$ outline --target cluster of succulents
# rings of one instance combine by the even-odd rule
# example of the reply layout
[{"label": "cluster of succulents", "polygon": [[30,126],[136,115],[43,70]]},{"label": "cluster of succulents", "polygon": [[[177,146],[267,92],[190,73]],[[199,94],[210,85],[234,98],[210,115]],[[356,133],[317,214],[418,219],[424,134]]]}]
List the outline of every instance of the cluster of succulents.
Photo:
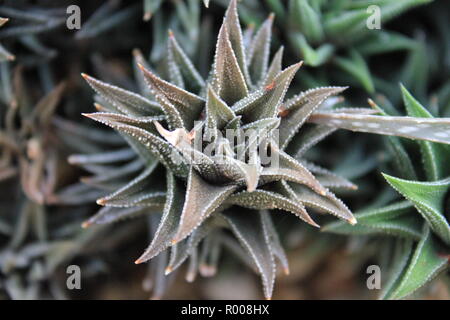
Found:
[{"label": "cluster of succulents", "polygon": [[[135,5],[116,0],[82,4],[82,30],[65,30],[67,2],[46,1],[43,5],[7,0],[0,8],[0,24],[0,40],[9,51],[0,46],[0,176],[0,198],[0,298],[32,299],[69,297],[61,271],[73,261],[82,266],[85,281],[98,285],[94,277],[107,269],[148,270],[142,284],[153,298],[165,298],[171,287],[179,285],[178,273],[183,270],[188,283],[199,277],[231,278],[229,262],[243,264],[260,276],[265,299],[282,296],[274,287],[276,278],[291,279],[304,276],[305,272],[352,246],[351,253],[338,258],[350,264],[353,272],[369,261],[376,261],[389,276],[378,298],[405,299],[438,275],[447,277],[450,237],[448,206],[450,139],[450,85],[444,74],[449,71],[448,5],[427,0],[321,1],[299,0],[217,0],[143,1]],[[366,28],[370,4],[381,8],[382,30]],[[406,33],[398,16],[410,13],[415,29]],[[95,92],[95,113],[80,113],[90,111],[90,86]],[[128,262],[119,257],[118,249],[127,251]],[[359,107],[369,97],[368,108]]]}]

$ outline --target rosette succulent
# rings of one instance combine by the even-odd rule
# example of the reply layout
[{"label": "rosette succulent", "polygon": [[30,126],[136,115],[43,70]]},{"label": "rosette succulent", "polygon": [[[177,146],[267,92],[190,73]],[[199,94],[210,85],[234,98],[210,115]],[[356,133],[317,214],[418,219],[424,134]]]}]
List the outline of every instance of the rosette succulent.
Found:
[{"label": "rosette succulent", "polygon": [[[377,114],[379,109],[337,107],[343,87],[321,87],[292,95],[291,84],[302,62],[282,68],[283,47],[279,48],[271,61],[271,30],[274,16],[270,15],[254,35],[250,31],[243,33],[239,22],[236,0],[231,0],[218,35],[213,63],[207,80],[201,76],[170,31],[165,62],[159,65],[157,74],[141,56],[137,55],[141,95],[107,84],[87,75],[82,75],[99,96],[98,112],[85,115],[112,128],[121,134],[139,158],[141,173],[110,194],[96,201],[106,208],[84,223],[85,227],[136,215],[137,211],[150,214],[151,218],[160,217],[150,245],[135,263],[142,263],[158,256],[168,275],[189,258],[187,279],[193,281],[198,269],[203,276],[214,275],[222,246],[232,250],[262,277],[265,298],[271,298],[275,279],[277,262],[286,273],[290,268],[269,209],[290,212],[313,227],[318,227],[319,213],[329,213],[351,224],[357,222],[349,209],[329,189],[338,188],[357,189],[354,184],[306,160],[304,156],[306,151],[339,128],[355,131],[401,136],[406,138],[428,140],[440,143],[450,143],[449,127],[450,119],[395,117]],[[94,166],[101,155],[85,157],[82,164]],[[125,161],[131,157],[125,152],[114,156]],[[170,256],[165,252],[170,248]]]}]

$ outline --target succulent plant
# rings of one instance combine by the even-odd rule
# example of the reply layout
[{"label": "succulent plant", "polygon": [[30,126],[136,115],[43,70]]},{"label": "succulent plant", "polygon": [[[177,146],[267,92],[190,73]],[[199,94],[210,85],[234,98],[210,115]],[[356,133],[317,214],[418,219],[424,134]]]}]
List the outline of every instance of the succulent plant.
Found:
[{"label": "succulent plant", "polygon": [[[391,260],[387,267],[390,275],[380,296],[385,299],[398,299],[407,297],[432,280],[439,274],[448,269],[448,254],[450,229],[447,212],[448,191],[450,187],[449,173],[447,165],[450,155],[448,146],[430,142],[421,141],[415,144],[411,151],[420,151],[423,168],[417,166],[407,150],[404,142],[397,138],[389,138],[394,161],[400,165],[395,166],[397,174],[404,178],[399,178],[386,174],[382,174],[388,183],[407,200],[397,200],[384,206],[363,210],[355,215],[360,223],[354,228],[350,229],[340,223],[332,223],[325,227],[326,231],[342,234],[371,235],[377,234],[382,235],[394,236],[395,240],[390,243]],[[430,112],[424,107],[402,86],[401,90],[408,115],[432,118]]]},{"label": "succulent plant", "polygon": [[[258,1],[254,0],[242,0],[240,8],[240,12],[246,24],[250,26],[260,24],[269,12],[276,13],[278,31],[275,38],[278,42],[285,42],[288,56],[301,58],[307,67],[301,80],[302,84],[307,87],[313,85],[329,85],[335,83],[361,89],[370,94],[383,93],[396,103],[400,100],[394,85],[400,82],[407,84],[412,81],[411,72],[426,69],[429,63],[420,59],[422,67],[418,61],[424,51],[420,39],[421,35],[411,36],[410,32],[401,32],[395,25],[396,20],[401,23],[398,17],[419,6],[430,4],[433,0],[415,0],[399,1],[391,0],[369,1],[362,0],[330,1],[293,0],[286,1],[274,0]],[[374,12],[380,19],[380,29],[369,29],[367,23],[373,20]],[[404,54],[410,56],[404,64],[395,62],[397,57]],[[216,1],[223,5],[228,4],[227,0]],[[374,6],[379,9],[379,15],[373,10]],[[412,25],[408,30],[416,31]],[[380,58],[384,63],[378,63]]]},{"label": "succulent plant", "polygon": [[[271,31],[273,16],[269,17],[251,39],[244,39],[238,18],[236,1],[232,0],[230,4],[219,32],[214,60],[208,79],[203,79],[171,33],[168,41],[167,64],[158,77],[141,58],[139,68],[143,71],[138,82],[149,86],[141,95],[112,86],[86,75],[85,79],[103,99],[98,112],[86,116],[111,127],[120,133],[138,155],[143,166],[142,173],[110,195],[98,199],[97,203],[106,207],[84,225],[86,226],[136,214],[131,208],[145,208],[146,212],[163,211],[150,246],[136,262],[143,263],[171,248],[171,254],[165,273],[171,273],[189,257],[188,279],[192,280],[201,261],[200,272],[207,276],[216,267],[220,246],[236,247],[230,235],[230,230],[241,244],[247,255],[238,250],[240,256],[261,275],[266,299],[271,297],[276,270],[275,260],[279,261],[284,271],[288,270],[287,261],[273,222],[267,210],[277,209],[293,213],[309,224],[319,227],[305,207],[330,213],[352,224],[357,223],[351,212],[328,188],[356,188],[352,183],[304,160],[304,152],[338,128],[446,143],[450,142],[447,132],[450,120],[376,115],[379,110],[333,107],[338,100],[332,97],[346,89],[341,87],[327,87],[312,89],[286,99],[289,86],[301,64],[300,62],[282,70],[282,47],[269,65]],[[253,149],[254,145],[277,161],[275,166],[268,163]],[[247,136],[247,142],[233,143],[240,136]],[[226,129],[236,133],[233,139],[227,138]],[[203,252],[199,257],[197,248],[200,244]]]}]

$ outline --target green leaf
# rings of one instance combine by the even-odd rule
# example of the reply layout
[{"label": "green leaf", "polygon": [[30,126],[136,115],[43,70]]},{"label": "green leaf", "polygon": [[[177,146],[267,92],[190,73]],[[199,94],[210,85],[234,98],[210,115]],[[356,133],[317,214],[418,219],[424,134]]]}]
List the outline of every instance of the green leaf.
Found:
[{"label": "green leaf", "polygon": [[174,35],[170,31],[169,35],[168,48],[168,60],[172,62],[176,68],[178,68],[188,88],[198,93],[205,86],[205,82],[198,72],[189,58],[182,49],[176,40]]},{"label": "green leaf", "polygon": [[355,225],[357,221],[351,212],[344,203],[335,196],[332,192],[328,191],[323,195],[320,195],[303,186],[282,181],[281,186],[283,193],[289,196],[292,200],[297,201],[308,207],[313,208],[319,211],[327,212],[341,219],[345,220],[346,223],[350,223],[351,225]]},{"label": "green leaf", "polygon": [[85,74],[82,74],[83,77],[94,90],[102,96],[105,100],[113,105],[120,112],[129,115],[134,115],[138,116],[145,115],[154,115],[161,114],[161,108],[155,103],[135,93],[107,84]]},{"label": "green leaf", "polygon": [[371,75],[371,73],[366,62],[359,52],[355,50],[351,50],[349,58],[337,57],[334,61],[340,69],[348,73],[357,80],[368,93],[374,93],[375,89]]},{"label": "green leaf", "polygon": [[380,295],[380,299],[389,299],[392,293],[392,290],[396,288],[400,282],[402,274],[404,273],[410,259],[411,255],[413,251],[413,241],[409,240],[404,240],[402,241],[396,241],[395,246],[395,250],[391,265],[389,267],[389,271],[388,280],[384,284]]},{"label": "green leaf", "polygon": [[212,84],[213,88],[228,105],[232,105],[248,95],[248,90],[246,82],[230,41],[227,26],[224,22],[220,30],[218,38],[214,62],[213,73],[214,76]]},{"label": "green leaf", "polygon": [[279,209],[293,213],[304,221],[316,227],[319,227],[309,215],[302,204],[291,200],[278,193],[262,190],[256,190],[252,192],[243,191],[232,195],[226,200],[226,203],[240,206],[245,208],[258,210],[269,209]]},{"label": "green leaf", "polygon": [[206,127],[207,129],[216,128],[220,130],[227,124],[235,118],[236,116],[232,109],[226,105],[226,103],[222,100],[220,98],[209,85],[208,90],[206,106],[206,116],[207,122]]},{"label": "green leaf", "polygon": [[252,83],[257,84],[264,80],[268,67],[270,51],[271,35],[273,20],[274,16],[272,14],[263,24],[256,34],[252,41],[248,50],[248,61],[249,71]]},{"label": "green leaf", "polygon": [[292,80],[302,63],[297,63],[285,69],[277,76],[271,84],[246,97],[237,103],[232,107],[236,114],[242,115],[244,120],[248,122],[256,121],[263,118],[274,118],[278,113],[278,109],[281,105],[284,99],[286,93]]},{"label": "green leaf", "polygon": [[188,173],[188,165],[181,160],[181,156],[175,148],[169,143],[154,134],[135,125],[136,120],[135,119],[115,114],[96,113],[92,114],[86,114],[87,117],[105,124],[128,136],[137,144],[145,147],[146,151],[156,158],[167,167],[176,175],[180,177],[186,177]]},{"label": "green leaf", "polygon": [[[347,88],[343,87],[321,87],[323,88],[310,89],[286,101],[285,108],[287,111],[287,115],[282,116],[279,135],[280,146],[282,149],[286,148],[288,144],[297,133],[303,124],[318,107],[328,98],[341,92]],[[323,124],[328,125],[328,123],[324,123]]]},{"label": "green leaf", "polygon": [[278,259],[285,274],[289,274],[289,269],[288,260],[286,254],[280,241],[279,236],[271,217],[268,211],[262,210],[264,211],[260,211],[261,222],[262,224],[266,242],[271,250],[273,256],[274,256]]},{"label": "green leaf", "polygon": [[[428,180],[435,181],[444,178],[445,174],[444,172],[448,158],[446,155],[446,151],[441,145],[425,141],[420,141],[422,156],[425,170]],[[403,85],[401,85],[401,89],[404,103],[406,107],[409,116],[414,117],[429,118],[433,118],[431,114],[413,97]]]},{"label": "green leaf", "polygon": [[349,227],[346,223],[339,221],[333,222],[323,227],[322,231],[340,234],[353,234],[357,235],[376,234],[382,234],[391,235],[414,240],[419,240],[421,236],[421,221],[414,216],[409,215],[413,208],[412,204],[408,201],[404,201],[380,208],[365,210],[354,214],[358,222],[356,226]]},{"label": "green leaf", "polygon": [[244,76],[248,83],[250,83],[247,66],[247,59],[245,53],[242,31],[240,24],[237,7],[237,0],[231,0],[228,8],[225,15],[225,22],[227,29],[230,43],[238,64]]},{"label": "green leaf", "polygon": [[282,70],[282,60],[283,56],[284,48],[282,45],[277,52],[272,60],[272,61],[266,74],[264,85],[267,86],[272,83],[274,79]]},{"label": "green leaf", "polygon": [[439,248],[428,227],[425,227],[423,233],[421,241],[419,242],[404,274],[401,281],[389,297],[389,299],[401,299],[411,294],[431,280],[448,265],[448,259],[439,255]]},{"label": "green leaf", "polygon": [[427,222],[431,228],[445,243],[450,244],[450,227],[444,215],[444,198],[450,186],[450,178],[434,182],[428,182],[410,181],[397,178],[384,174],[383,175],[391,186],[406,198],[412,202],[422,216]]},{"label": "green leaf", "polygon": [[324,37],[324,32],[322,27],[322,23],[320,15],[314,10],[308,2],[308,0],[294,0],[290,2],[289,14],[290,12],[290,23],[298,28],[306,37],[310,41],[316,43],[321,41]]},{"label": "green leaf", "polygon": [[140,257],[136,261],[136,263],[142,263],[147,261],[158,255],[161,252],[171,246],[171,242],[175,235],[178,227],[181,213],[183,208],[184,196],[184,188],[178,183],[173,175],[169,171],[167,174],[167,194],[163,212],[157,229],[150,245]]},{"label": "green leaf", "polygon": [[158,77],[143,66],[140,66],[145,78],[157,100],[159,102],[167,117],[168,122],[172,128],[187,128],[188,130],[193,129],[194,121],[198,119],[205,105],[205,101],[201,98]]},{"label": "green leaf", "polygon": [[165,192],[160,192],[156,182],[157,178],[158,170],[155,170],[157,163],[149,167],[137,177],[121,188],[112,194],[97,200],[98,205],[117,207],[132,207],[136,206],[147,207],[158,210],[162,209],[165,201]]},{"label": "green leaf", "polygon": [[223,203],[227,198],[237,187],[233,185],[218,186],[207,183],[191,168],[189,175],[186,194],[186,198],[180,220],[180,223],[176,234],[172,241],[173,244],[180,242],[190,234],[218,207]]},{"label": "green leaf", "polygon": [[309,125],[303,127],[301,131],[297,134],[289,144],[287,148],[287,153],[291,154],[295,159],[300,160],[308,150],[327,137],[335,131],[336,131],[336,128],[324,125]]},{"label": "green leaf", "polygon": [[266,241],[263,227],[258,217],[259,213],[248,212],[246,213],[228,213],[224,215],[231,228],[231,229],[242,245],[246,249],[256,265],[262,279],[264,292],[266,299],[271,299],[275,278],[275,272],[276,268],[272,251],[270,246]]},{"label": "green leaf", "polygon": [[292,32],[289,37],[292,44],[296,48],[301,52],[301,56],[304,61],[306,65],[310,66],[315,67],[322,65],[328,61],[332,56],[334,52],[334,47],[330,44],[326,43],[316,48],[316,49],[312,48],[303,35],[302,33]]},{"label": "green leaf", "polygon": [[411,139],[415,139],[450,144],[450,133],[449,129],[450,123],[450,118],[420,118],[404,117],[382,116],[363,114],[357,114],[324,112],[322,113],[315,113],[307,120],[312,123],[327,125],[357,132],[363,132],[404,137]]},{"label": "green leaf", "polygon": [[314,190],[316,192],[320,194],[325,195],[327,191],[307,168],[284,152],[272,147],[271,154],[272,157],[278,159],[278,164],[272,163],[268,166],[264,168],[261,174],[261,179],[266,182],[281,180],[291,181],[299,184],[303,184]]}]

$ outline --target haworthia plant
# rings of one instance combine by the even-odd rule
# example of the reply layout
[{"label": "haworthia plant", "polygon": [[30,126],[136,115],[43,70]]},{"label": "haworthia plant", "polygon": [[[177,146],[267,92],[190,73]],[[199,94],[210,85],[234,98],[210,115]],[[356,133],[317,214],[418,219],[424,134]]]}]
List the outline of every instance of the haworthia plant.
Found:
[{"label": "haworthia plant", "polygon": [[[217,253],[224,244],[224,237],[219,237],[220,230],[229,228],[247,253],[244,258],[261,275],[265,298],[271,299],[277,260],[283,269],[288,270],[285,255],[277,239],[276,229],[266,211],[275,209],[292,213],[315,228],[320,226],[311,214],[313,208],[333,215],[352,225],[357,222],[354,215],[329,189],[339,187],[355,189],[355,185],[307,161],[303,156],[305,152],[333,131],[340,128],[355,131],[396,136],[450,144],[449,126],[450,119],[438,118],[433,119],[418,113],[410,117],[387,116],[371,109],[337,108],[333,97],[343,92],[346,87],[322,87],[311,89],[288,98],[288,90],[302,63],[282,69],[282,48],[270,62],[271,49],[270,44],[273,15],[269,16],[255,35],[246,41],[240,26],[236,0],[231,0],[218,35],[214,60],[208,78],[204,80],[174,35],[169,31],[166,59],[158,74],[142,57],[138,58],[139,79],[149,87],[141,95],[110,85],[87,75],[83,76],[98,95],[98,112],[86,116],[112,128],[122,135],[139,157],[132,168],[122,174],[123,179],[135,171],[135,177],[96,202],[107,207],[83,225],[101,224],[136,214],[131,208],[138,206],[162,212],[161,219],[149,247],[135,263],[142,263],[162,254],[169,248],[171,252],[166,273],[174,272],[185,260],[190,259],[190,266],[198,266],[200,274],[212,275],[218,260]],[[361,216],[363,221],[378,223],[377,230],[386,230],[416,239],[420,237],[413,220],[408,230],[402,230],[402,208],[392,208],[399,213],[391,223],[379,223],[387,213],[383,212]],[[313,16],[304,16],[301,22],[311,24],[308,33],[311,38],[321,38],[322,32]],[[72,158],[73,162],[94,166],[99,157]],[[199,245],[206,250],[204,263],[197,261]],[[188,279],[192,279],[197,269],[189,268]],[[303,1],[301,5],[309,11],[316,10]],[[306,133],[305,123],[316,130]],[[267,162],[263,155],[270,155],[272,162]],[[231,138],[226,134],[231,130],[234,134]]]},{"label": "haworthia plant", "polygon": [[[387,182],[406,199],[381,208],[369,209],[354,215],[360,223],[354,228],[350,228],[338,222],[327,225],[323,230],[335,233],[361,235],[387,235],[396,237],[395,246],[404,248],[393,258],[390,277],[382,291],[381,298],[388,299],[399,299],[407,297],[429,282],[440,273],[448,268],[448,247],[450,243],[450,229],[445,203],[450,187],[450,179],[447,164],[450,158],[450,151],[447,146],[427,141],[418,141],[417,146],[421,151],[423,171],[422,175],[429,181],[418,181],[415,171],[411,174],[416,180],[403,179],[386,174],[382,174]],[[429,111],[414,98],[405,87],[401,86],[402,95],[406,109],[409,115],[431,118]],[[396,146],[393,149],[394,159],[403,163],[414,163],[405,150],[403,140],[391,140],[388,142]],[[373,106],[378,110],[383,112],[377,104]],[[409,241],[410,245],[404,245],[405,241]],[[403,170],[398,169],[399,173],[404,174]]]}]

